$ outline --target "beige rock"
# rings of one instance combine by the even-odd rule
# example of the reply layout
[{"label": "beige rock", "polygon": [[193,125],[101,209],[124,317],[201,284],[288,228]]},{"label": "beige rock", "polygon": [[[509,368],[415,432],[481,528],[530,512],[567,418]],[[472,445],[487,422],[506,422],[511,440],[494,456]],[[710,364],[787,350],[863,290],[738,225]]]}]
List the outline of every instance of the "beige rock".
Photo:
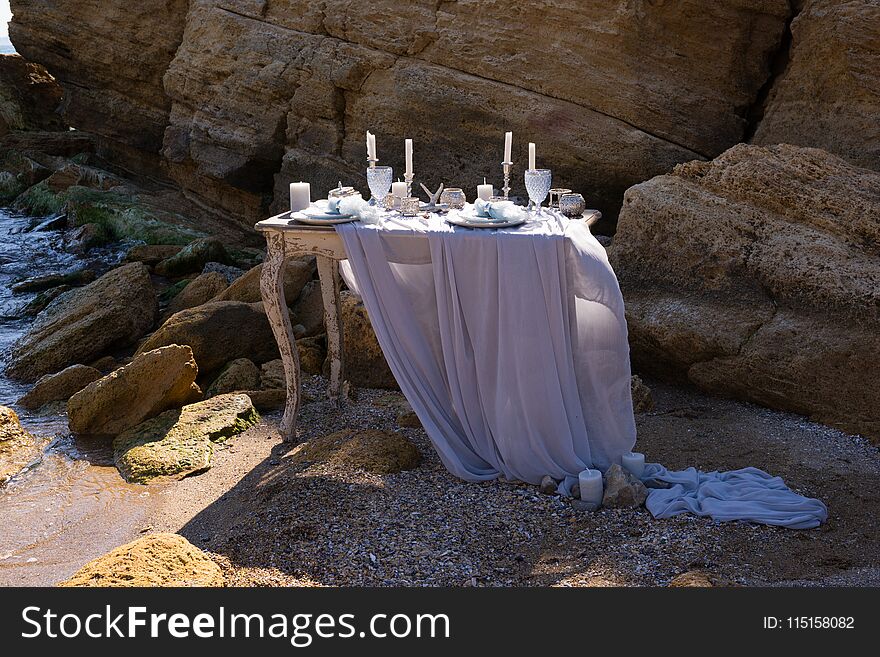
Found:
[{"label": "beige rock", "polygon": [[643,382],[639,376],[634,375],[631,379],[631,391],[634,413],[644,413],[654,410],[655,404],[650,388]]},{"label": "beige rock", "polygon": [[128,262],[141,262],[149,266],[154,266],[163,260],[170,258],[179,253],[183,247],[178,245],[157,245],[145,244],[132,247],[126,254],[125,259]]},{"label": "beige rock", "polygon": [[77,434],[104,435],[116,435],[170,408],[177,408],[190,401],[199,392],[194,382],[199,371],[189,346],[174,344],[139,354],[131,363],[95,381],[71,397],[67,406],[70,429]]},{"label": "beige rock", "polygon": [[762,118],[752,141],[764,145],[783,143],[822,148],[860,166],[880,171],[880,59],[880,6],[875,2],[832,0],[809,0],[792,23],[792,43],[789,62],[783,74],[774,83]]},{"label": "beige rock", "polygon": [[324,332],[324,308],[320,285],[320,281],[313,280],[306,283],[301,292],[298,299],[292,308],[296,323],[302,325],[304,329],[303,337],[311,337],[316,336]]},{"label": "beige rock", "polygon": [[233,301],[212,301],[194,308],[181,311],[171,317],[140,346],[138,354],[169,344],[185,344],[191,347],[200,371],[204,375],[210,375],[224,366],[227,362],[240,358],[247,358],[258,364],[278,358],[277,344],[261,304],[249,304]]},{"label": "beige rock", "polygon": [[206,396],[210,397],[231,392],[255,389],[260,387],[261,370],[251,361],[245,358],[241,358],[228,363],[213,382],[206,392]]},{"label": "beige rock", "polygon": [[158,313],[158,304],[147,268],[141,263],[130,263],[109,272],[88,285],[68,291],[58,297],[39,315],[29,331],[13,347],[6,373],[11,378],[32,381],[46,374],[56,372],[72,364],[92,361],[109,351],[131,345],[153,327]]},{"label": "beige rock", "polygon": [[12,409],[0,405],[0,486],[6,483],[8,479],[27,467],[29,463],[38,458],[42,450],[42,446],[39,441],[21,426],[17,415]]},{"label": "beige rock", "polygon": [[178,534],[158,533],[148,535],[115,549],[109,553],[89,562],[68,579],[57,585],[63,587],[224,587],[225,580],[220,567],[205,554]]},{"label": "beige rock", "polygon": [[228,287],[226,279],[223,275],[217,272],[208,272],[201,274],[185,286],[169,303],[166,314],[171,315],[182,310],[198,306],[209,301],[222,292]]},{"label": "beige rock", "polygon": [[398,388],[397,384],[389,368],[376,338],[365,308],[361,300],[351,292],[343,291],[340,296],[341,302],[341,314],[343,326],[343,343],[346,372],[346,378],[355,386],[378,388]]},{"label": "beige rock", "polygon": [[261,367],[261,380],[260,387],[264,389],[269,389],[286,388],[286,378],[284,372],[282,359],[275,359],[264,363]]},{"label": "beige rock", "polygon": [[874,378],[880,366],[880,173],[854,167],[823,151],[782,145],[765,148],[740,144],[711,162],[694,162],[678,167],[673,174],[656,178],[628,190],[618,230],[609,254],[624,293],[633,362],[639,371],[660,376],[678,375],[709,391],[800,413],[849,431],[880,438],[880,390]]},{"label": "beige rock", "polygon": [[246,394],[251,400],[255,408],[261,412],[268,412],[280,410],[284,408],[286,401],[286,389],[277,389],[269,389],[247,390],[242,391],[242,394]]},{"label": "beige rock", "polygon": [[244,432],[259,421],[259,416],[248,396],[243,394],[226,394],[185,406],[178,410],[169,410],[134,427],[116,437],[113,442],[115,464],[123,477],[130,482],[144,484],[159,478],[180,478],[208,470],[213,464],[214,444]]},{"label": "beige rock", "polygon": [[616,463],[609,467],[604,476],[604,492],[602,502],[602,506],[610,508],[635,508],[644,504],[648,495],[646,487],[635,477]]},{"label": "beige rock", "polygon": [[37,382],[32,389],[18,400],[17,404],[28,409],[38,409],[49,402],[67,400],[73,395],[103,376],[100,370],[84,365],[77,364],[66,368],[58,373],[43,376]]},{"label": "beige rock", "polygon": [[290,457],[293,463],[325,462],[334,465],[364,470],[374,474],[392,474],[417,467],[421,461],[421,456],[417,448],[401,434],[372,430],[352,430],[348,429],[311,440],[296,447]]},{"label": "beige rock", "polygon": [[323,336],[317,337],[309,337],[296,340],[296,344],[300,361],[301,370],[306,373],[316,375],[322,373],[324,363],[327,355],[325,343]]},{"label": "beige rock", "polygon": [[[215,297],[214,301],[237,301],[247,303],[261,302],[260,278],[262,271],[262,264],[254,267],[237,279],[224,291]],[[288,262],[285,272],[284,287],[286,300],[289,305],[295,302],[306,283],[312,278],[315,268],[314,258],[294,259]]]}]

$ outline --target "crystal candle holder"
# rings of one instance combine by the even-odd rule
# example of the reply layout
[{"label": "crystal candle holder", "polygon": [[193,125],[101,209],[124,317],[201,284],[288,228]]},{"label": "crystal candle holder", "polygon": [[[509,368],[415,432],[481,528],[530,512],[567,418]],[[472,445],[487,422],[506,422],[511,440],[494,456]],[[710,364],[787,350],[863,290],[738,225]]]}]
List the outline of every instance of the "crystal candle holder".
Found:
[{"label": "crystal candle holder", "polygon": [[463,208],[466,202],[466,197],[464,191],[460,188],[445,188],[441,195],[440,200],[441,204],[446,203],[450,208],[459,209]]},{"label": "crystal candle holder", "polygon": [[554,208],[558,208],[561,197],[565,194],[571,193],[573,191],[571,189],[561,188],[554,188],[549,190],[549,207]]},{"label": "crystal candle holder", "polygon": [[420,207],[419,205],[419,197],[408,196],[410,197],[403,197],[399,198],[399,211],[401,215],[409,217],[416,216],[419,212]]},{"label": "crystal candle holder", "polygon": [[562,195],[559,201],[559,211],[565,216],[571,218],[581,217],[585,209],[585,199],[581,194],[575,193],[568,193]]}]

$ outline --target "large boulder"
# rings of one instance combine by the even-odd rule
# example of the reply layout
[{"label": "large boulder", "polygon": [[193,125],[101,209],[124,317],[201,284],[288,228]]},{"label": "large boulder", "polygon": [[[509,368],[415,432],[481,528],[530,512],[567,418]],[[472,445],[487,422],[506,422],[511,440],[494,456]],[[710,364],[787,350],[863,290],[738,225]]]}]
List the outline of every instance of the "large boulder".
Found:
[{"label": "large boulder", "polygon": [[58,297],[39,315],[27,334],[13,346],[6,372],[8,377],[32,382],[44,374],[56,372],[72,364],[90,362],[104,355],[109,351],[131,345],[154,327],[158,312],[158,304],[147,267],[141,263],[131,263],[113,270],[86,286],[68,291]]},{"label": "large boulder", "polygon": [[208,262],[214,262],[227,263],[229,259],[224,246],[216,237],[205,237],[193,241],[171,257],[161,261],[155,266],[155,272],[160,275],[171,278],[175,278],[202,271]]},{"label": "large boulder", "polygon": [[177,534],[157,533],[139,538],[89,562],[68,579],[57,585],[62,587],[224,587],[225,581],[221,568],[203,552]]},{"label": "large boulder", "polygon": [[359,297],[348,291],[342,291],[341,296],[341,314],[343,326],[343,346],[346,378],[355,386],[377,388],[398,388],[397,383],[388,366],[377,340],[365,308]]},{"label": "large boulder", "polygon": [[792,42],[788,65],[772,86],[763,117],[759,123],[753,141],[760,144],[784,143],[821,148],[838,155],[859,166],[880,170],[880,32],[880,3],[842,0],[806,0],[804,7],[791,24]]},{"label": "large boulder", "polygon": [[880,387],[875,383],[880,360],[880,173],[854,167],[825,151],[782,145],[765,148],[740,144],[711,162],[693,162],[677,167],[674,172],[633,187],[627,193],[619,227],[609,254],[624,293],[633,361],[637,370],[663,377],[678,376],[707,390],[802,414],[846,430],[880,438]]},{"label": "large boulder", "polygon": [[22,470],[41,454],[42,447],[35,437],[21,426],[17,415],[12,409],[0,405],[0,486],[6,483],[8,479]]},{"label": "large boulder", "polygon": [[73,395],[103,376],[101,370],[85,365],[77,364],[66,368],[58,373],[46,375],[40,378],[31,390],[18,400],[17,404],[24,408],[34,410],[54,401],[66,401]]},{"label": "large boulder", "polygon": [[202,374],[210,374],[222,368],[227,362],[240,358],[247,358],[258,364],[278,358],[279,354],[275,339],[261,304],[249,304],[233,301],[213,301],[197,307],[181,311],[171,317],[140,346],[138,354],[169,344],[190,345]]},{"label": "large boulder", "polygon": [[[263,266],[261,264],[254,267],[233,282],[227,289],[216,296],[215,300],[229,300],[250,303],[260,302],[262,298],[260,286],[260,278]],[[315,270],[315,263],[314,258],[289,260],[285,269],[284,282],[285,299],[290,306],[296,301],[307,282],[312,278]]]},{"label": "large boulder", "polygon": [[180,478],[207,470],[213,465],[214,443],[222,441],[241,433],[259,421],[259,416],[248,396],[243,394],[227,394],[163,413],[138,425],[118,436],[113,443],[115,464],[124,478],[132,483],[147,483],[158,478]]},{"label": "large boulder", "polygon": [[226,279],[223,275],[217,272],[207,272],[200,275],[191,281],[177,294],[173,298],[169,304],[166,313],[171,315],[182,310],[198,306],[209,301],[228,287]]},{"label": "large boulder", "polygon": [[303,288],[298,299],[292,307],[296,323],[303,326],[305,337],[316,336],[324,332],[324,310],[323,299],[319,280],[311,280]]},{"label": "large boulder", "polygon": [[200,394],[194,382],[199,371],[189,346],[174,344],[139,354],[132,362],[91,383],[69,399],[67,407],[70,430],[76,434],[105,435],[116,435],[170,408],[177,408],[192,400]]},{"label": "large boulder", "polygon": [[141,244],[133,247],[126,253],[125,260],[128,262],[142,262],[147,265],[152,267],[162,261],[172,257],[180,252],[184,248],[179,245],[151,244]]}]

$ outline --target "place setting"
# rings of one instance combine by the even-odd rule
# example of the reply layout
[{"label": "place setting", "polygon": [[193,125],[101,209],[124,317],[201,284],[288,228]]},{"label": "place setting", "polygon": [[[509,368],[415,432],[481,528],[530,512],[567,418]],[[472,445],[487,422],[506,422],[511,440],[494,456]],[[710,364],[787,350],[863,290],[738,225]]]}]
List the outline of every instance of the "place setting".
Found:
[{"label": "place setting", "polygon": [[[339,181],[337,187],[328,191],[327,198],[312,201],[310,184],[302,181],[290,183],[290,208],[288,223],[305,228],[326,227],[355,222],[371,225],[392,225],[414,230],[430,227],[438,228],[444,224],[454,228],[491,230],[512,229],[537,222],[546,222],[564,232],[566,222],[573,219],[586,219],[588,225],[602,215],[597,211],[587,211],[583,196],[569,189],[552,187],[552,170],[536,167],[536,144],[529,143],[528,167],[522,175],[528,198],[528,205],[521,205],[522,200],[510,196],[510,182],[514,164],[512,160],[512,132],[505,132],[502,166],[503,186],[499,191],[485,178],[477,186],[471,203],[464,188],[442,184],[433,191],[423,183],[418,183],[428,200],[414,196],[413,139],[404,139],[405,167],[403,178],[395,180],[392,167],[379,164],[375,135],[367,130],[366,136],[367,166],[365,174],[370,199],[365,199],[360,191]],[[549,206],[543,206],[549,195]]]}]

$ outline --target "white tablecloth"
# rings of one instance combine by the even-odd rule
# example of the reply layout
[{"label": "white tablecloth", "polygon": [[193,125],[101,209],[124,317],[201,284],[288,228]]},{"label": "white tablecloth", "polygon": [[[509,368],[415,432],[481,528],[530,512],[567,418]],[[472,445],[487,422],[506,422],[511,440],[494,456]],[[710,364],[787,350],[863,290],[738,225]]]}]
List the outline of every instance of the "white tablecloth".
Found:
[{"label": "white tablecloth", "polygon": [[[633,447],[636,436],[631,400],[629,354],[622,296],[604,250],[583,223],[549,213],[516,229],[489,231],[452,227],[435,214],[426,220],[391,217],[373,225],[354,223],[337,226],[349,258],[340,268],[349,287],[361,295],[390,368],[448,470],[465,480],[478,481],[503,476],[536,484],[547,474],[560,481],[559,493],[569,494],[579,472],[589,467],[605,470]],[[647,506],[656,518],[690,512],[723,520],[743,520],[796,528],[813,528],[825,520],[828,512],[820,500],[803,497],[788,489],[781,480],[753,467],[730,472],[668,471],[659,464],[647,464],[644,477],[668,482],[669,489],[650,489]]]},{"label": "white tablecloth", "polygon": [[581,470],[592,467],[604,470],[634,446],[635,430],[630,391],[630,363],[623,303],[616,279],[603,249],[583,223],[548,214],[515,229],[491,231],[454,228],[435,214],[428,220],[395,218],[373,226],[357,223],[337,226],[350,260],[341,267],[348,286],[362,296],[380,344],[391,369],[447,468],[465,480],[486,480],[500,476],[538,484],[545,474],[564,481],[559,491],[567,492]]}]

